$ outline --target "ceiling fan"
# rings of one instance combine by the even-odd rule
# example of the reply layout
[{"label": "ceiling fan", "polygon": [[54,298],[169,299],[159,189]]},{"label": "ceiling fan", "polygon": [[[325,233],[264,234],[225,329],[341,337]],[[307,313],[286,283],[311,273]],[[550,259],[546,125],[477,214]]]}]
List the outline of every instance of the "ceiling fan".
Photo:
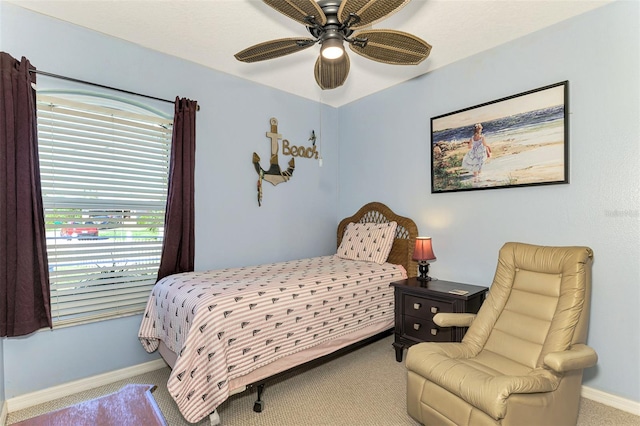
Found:
[{"label": "ceiling fan", "polygon": [[306,49],[317,43],[321,45],[320,54],[315,64],[315,78],[317,83],[323,90],[334,89],[345,83],[350,68],[350,60],[344,49],[344,41],[348,43],[352,51],[366,58],[383,63],[399,65],[415,65],[427,58],[431,50],[431,46],[421,39],[411,34],[399,31],[378,29],[363,29],[386,18],[406,5],[410,0],[298,0],[262,0],[268,5],[292,19],[306,26],[313,38],[285,38],[264,42],[250,47],[235,54],[237,60],[249,63],[277,58]]}]

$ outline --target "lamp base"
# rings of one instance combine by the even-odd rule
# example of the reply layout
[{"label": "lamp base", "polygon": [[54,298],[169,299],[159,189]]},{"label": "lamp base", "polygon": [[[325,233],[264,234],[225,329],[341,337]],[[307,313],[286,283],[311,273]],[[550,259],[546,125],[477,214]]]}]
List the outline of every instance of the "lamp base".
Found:
[{"label": "lamp base", "polygon": [[419,276],[416,278],[421,281],[430,281],[433,279],[432,278],[428,276],[429,265],[428,262],[419,262]]}]

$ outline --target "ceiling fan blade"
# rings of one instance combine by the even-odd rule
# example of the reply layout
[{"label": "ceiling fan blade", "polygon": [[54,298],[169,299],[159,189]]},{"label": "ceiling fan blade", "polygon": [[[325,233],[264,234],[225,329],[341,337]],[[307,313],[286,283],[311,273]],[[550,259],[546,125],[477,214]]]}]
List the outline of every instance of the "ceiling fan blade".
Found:
[{"label": "ceiling fan blade", "polygon": [[350,60],[345,50],[342,58],[331,60],[324,59],[320,54],[316,62],[314,73],[317,84],[324,90],[331,90],[343,85],[347,78],[350,67]]},{"label": "ceiling fan blade", "polygon": [[262,1],[286,16],[306,26],[310,26],[310,23],[305,19],[309,16],[315,17],[315,21],[322,26],[326,24],[327,21],[324,13],[318,4],[312,0],[264,0]]},{"label": "ceiling fan blade", "polygon": [[389,64],[402,65],[417,65],[429,56],[432,46],[421,39],[411,34],[399,31],[391,30],[365,30],[354,34],[354,38],[364,38],[369,39],[365,47],[355,44],[350,44],[350,48],[356,53],[371,60]]},{"label": "ceiling fan blade", "polygon": [[353,29],[359,29],[371,25],[384,19],[404,7],[411,0],[386,0],[382,1],[370,0],[343,0],[338,11],[338,18],[341,23],[345,23],[348,19],[351,13],[356,15],[361,19],[349,27]]},{"label": "ceiling fan blade", "polygon": [[315,40],[308,38],[285,38],[264,42],[250,47],[239,52],[234,55],[237,60],[248,63],[255,62],[277,58],[283,56],[303,50],[315,44]]}]

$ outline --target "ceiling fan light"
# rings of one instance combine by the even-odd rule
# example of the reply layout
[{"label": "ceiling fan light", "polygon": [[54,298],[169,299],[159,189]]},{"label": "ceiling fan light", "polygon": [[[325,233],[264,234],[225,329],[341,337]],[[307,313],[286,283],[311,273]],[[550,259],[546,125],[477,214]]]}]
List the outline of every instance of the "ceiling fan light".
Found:
[{"label": "ceiling fan light", "polygon": [[335,38],[328,38],[322,42],[321,54],[324,58],[329,60],[341,58],[344,53],[344,50],[342,40]]}]

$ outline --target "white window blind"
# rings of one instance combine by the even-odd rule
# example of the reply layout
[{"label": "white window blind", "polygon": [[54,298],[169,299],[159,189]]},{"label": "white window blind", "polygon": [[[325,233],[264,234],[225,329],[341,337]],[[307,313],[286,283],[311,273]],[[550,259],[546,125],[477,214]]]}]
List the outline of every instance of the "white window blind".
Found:
[{"label": "white window blind", "polygon": [[46,96],[38,95],[38,131],[40,164],[51,286],[51,304],[54,326],[85,322],[142,312],[157,275],[162,247],[172,126],[172,121],[164,118]]}]

